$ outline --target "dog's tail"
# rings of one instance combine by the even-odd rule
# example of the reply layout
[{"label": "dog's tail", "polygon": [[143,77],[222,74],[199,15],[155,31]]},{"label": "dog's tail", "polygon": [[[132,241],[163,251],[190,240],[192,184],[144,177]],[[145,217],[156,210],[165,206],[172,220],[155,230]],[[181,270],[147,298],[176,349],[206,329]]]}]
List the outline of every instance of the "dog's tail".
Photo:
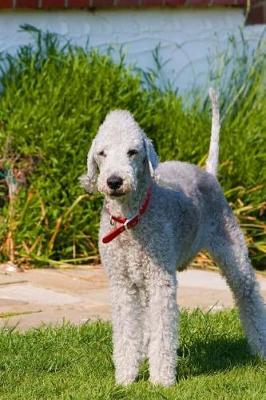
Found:
[{"label": "dog's tail", "polygon": [[219,144],[220,122],[219,107],[218,100],[218,96],[216,92],[213,88],[209,88],[209,96],[211,100],[212,108],[212,124],[211,137],[208,157],[206,163],[206,170],[213,175],[216,176],[217,172],[219,153]]}]

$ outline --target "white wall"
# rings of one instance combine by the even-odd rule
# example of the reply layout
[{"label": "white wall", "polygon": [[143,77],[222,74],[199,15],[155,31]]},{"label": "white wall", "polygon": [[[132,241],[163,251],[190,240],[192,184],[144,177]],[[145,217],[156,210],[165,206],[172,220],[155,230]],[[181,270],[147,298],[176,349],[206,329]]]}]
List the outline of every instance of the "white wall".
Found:
[{"label": "white wall", "polygon": [[[45,30],[58,33],[63,38],[71,39],[73,43],[84,46],[89,38],[90,44],[104,51],[111,45],[118,50],[122,44],[126,55],[126,62],[145,69],[154,68],[155,64],[151,53],[160,42],[161,46],[160,54],[162,60],[166,62],[164,69],[165,78],[183,90],[199,83],[206,83],[208,68],[208,55],[214,58],[217,51],[223,49],[226,45],[228,35],[238,33],[244,22],[243,10],[235,8],[214,8],[210,9],[163,9],[141,10],[110,10],[93,12],[85,11],[0,11],[0,51],[8,51],[14,53],[19,45],[27,43],[31,40],[29,34],[20,31],[20,25],[28,23]],[[262,32],[263,26],[244,27],[245,35],[254,43]]]}]

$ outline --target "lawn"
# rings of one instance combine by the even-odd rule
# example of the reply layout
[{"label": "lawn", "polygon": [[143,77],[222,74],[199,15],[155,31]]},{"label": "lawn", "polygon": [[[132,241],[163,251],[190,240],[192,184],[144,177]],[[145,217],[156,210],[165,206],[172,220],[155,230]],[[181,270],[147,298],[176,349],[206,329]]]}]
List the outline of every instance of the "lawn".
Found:
[{"label": "lawn", "polygon": [[116,386],[114,382],[114,370],[112,358],[111,325],[104,322],[88,323],[78,327],[67,324],[57,328],[46,327],[29,331],[23,334],[8,329],[0,331],[0,400],[25,399],[75,399],[79,400],[136,399],[166,399],[170,400],[187,399],[242,399],[266,399],[266,366],[264,362],[251,355],[241,330],[236,312],[232,311],[205,314],[198,310],[192,313],[182,312],[181,323],[179,359],[176,385],[166,389],[159,386],[152,386],[148,381],[148,368],[146,362],[142,365],[137,382],[127,387]]}]

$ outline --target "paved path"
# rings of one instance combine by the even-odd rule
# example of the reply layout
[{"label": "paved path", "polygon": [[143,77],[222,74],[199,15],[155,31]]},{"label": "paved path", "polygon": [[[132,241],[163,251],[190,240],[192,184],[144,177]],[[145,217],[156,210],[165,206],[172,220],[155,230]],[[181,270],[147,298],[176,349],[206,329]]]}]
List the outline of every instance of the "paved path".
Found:
[{"label": "paved path", "polygon": [[[88,266],[70,270],[35,269],[25,272],[11,271],[7,264],[1,264],[0,269],[0,327],[7,326],[15,326],[21,330],[39,326],[43,324],[58,324],[65,320],[78,324],[95,318],[110,319],[110,309],[107,278],[101,266]],[[179,274],[179,289],[177,293],[177,300],[181,307],[191,309],[198,307],[204,310],[218,310],[233,307],[233,300],[231,294],[220,274],[215,272],[190,269]],[[263,294],[266,300],[266,278],[258,277]]]}]

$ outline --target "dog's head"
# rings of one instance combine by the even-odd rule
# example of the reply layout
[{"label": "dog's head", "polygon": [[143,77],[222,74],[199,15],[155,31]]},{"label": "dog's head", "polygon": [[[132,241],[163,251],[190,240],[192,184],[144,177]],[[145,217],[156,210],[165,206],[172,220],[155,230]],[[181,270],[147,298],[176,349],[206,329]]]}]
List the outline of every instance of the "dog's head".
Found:
[{"label": "dog's head", "polygon": [[137,190],[139,182],[147,175],[153,176],[158,163],[158,158],[151,141],[150,141],[129,112],[121,110],[110,112],[100,127],[96,136],[92,143],[88,154],[87,163],[87,174],[80,178],[81,185],[89,192],[99,191],[106,196],[116,197],[120,197]]}]

